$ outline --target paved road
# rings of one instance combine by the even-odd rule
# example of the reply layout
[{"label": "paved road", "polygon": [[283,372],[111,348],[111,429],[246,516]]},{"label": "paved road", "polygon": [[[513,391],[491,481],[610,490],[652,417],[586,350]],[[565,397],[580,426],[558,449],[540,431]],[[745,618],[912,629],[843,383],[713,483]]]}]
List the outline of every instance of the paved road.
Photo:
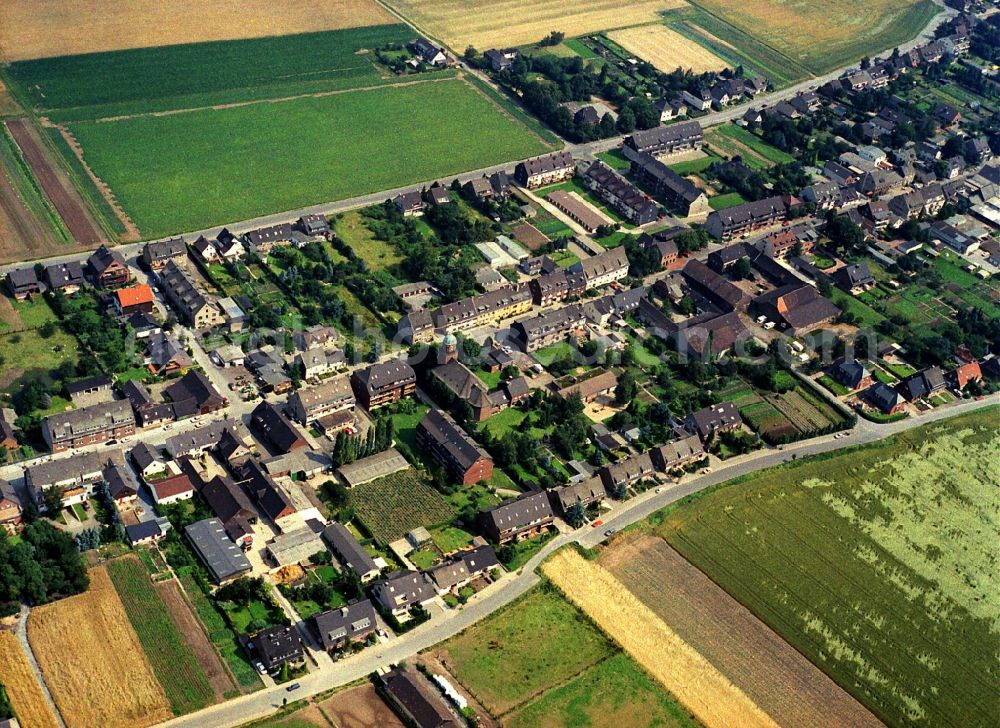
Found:
[{"label": "paved road", "polygon": [[[202,235],[212,238],[224,227],[238,233],[269,225],[294,221],[304,214],[330,215],[383,202],[401,192],[432,184],[435,180],[425,181],[342,200],[323,203],[299,209],[259,217],[247,220],[224,223],[208,229],[185,233],[184,237],[190,242]],[[838,77],[845,71],[858,66],[851,64],[819,77],[807,79],[789,87],[760,96],[754,102],[754,107],[766,107],[791,98],[801,91],[819,86]],[[591,158],[598,153],[621,146],[623,137],[615,136],[607,139],[581,144],[566,143],[565,148],[578,158]],[[899,47],[901,52],[905,52],[932,39],[936,28],[957,13],[949,8],[943,8],[917,37]],[[718,111],[699,118],[703,127],[718,125],[741,117],[750,106],[743,104]],[[455,175],[446,175],[442,179],[457,178],[461,183],[500,170],[509,170],[513,163],[504,163]],[[117,248],[126,257],[138,256],[143,243],[127,243]],[[80,253],[45,258],[46,263],[57,263],[80,258]],[[24,264],[14,263],[0,266],[0,275]]]},{"label": "paved road", "polygon": [[799,457],[804,457],[850,446],[871,443],[909,429],[994,404],[1000,404],[1000,395],[993,395],[982,400],[963,401],[940,407],[918,418],[911,418],[888,424],[876,424],[861,419],[848,436],[837,439],[832,435],[786,446],[781,450],[763,450],[728,461],[709,474],[696,476],[677,485],[649,491],[615,507],[603,520],[605,524],[597,530],[588,527],[559,535],[552,540],[518,572],[507,574],[495,584],[473,597],[465,607],[439,616],[396,639],[336,662],[330,668],[314,672],[298,680],[301,687],[290,694],[284,687],[267,689],[160,724],[174,728],[199,728],[206,725],[219,727],[239,725],[271,714],[281,707],[282,699],[300,700],[364,677],[380,668],[399,662],[456,634],[514,600],[535,585],[540,579],[534,570],[557,549],[574,542],[590,548],[606,540],[602,532],[609,528],[620,530],[689,495],[734,478]]}]

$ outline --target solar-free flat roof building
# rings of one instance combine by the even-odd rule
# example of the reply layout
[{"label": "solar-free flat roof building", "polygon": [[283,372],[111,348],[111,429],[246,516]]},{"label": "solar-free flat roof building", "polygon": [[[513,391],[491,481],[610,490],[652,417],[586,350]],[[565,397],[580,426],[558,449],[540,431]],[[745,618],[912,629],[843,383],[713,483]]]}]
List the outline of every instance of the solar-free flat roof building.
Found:
[{"label": "solar-free flat roof building", "polygon": [[252,566],[242,550],[228,537],[221,521],[215,517],[191,524],[185,528],[185,533],[192,546],[207,568],[213,581],[219,584],[223,584],[251,571]]},{"label": "solar-free flat roof building", "polygon": [[349,464],[340,466],[338,473],[348,487],[354,487],[409,468],[409,463],[394,447],[382,452],[362,459]]}]

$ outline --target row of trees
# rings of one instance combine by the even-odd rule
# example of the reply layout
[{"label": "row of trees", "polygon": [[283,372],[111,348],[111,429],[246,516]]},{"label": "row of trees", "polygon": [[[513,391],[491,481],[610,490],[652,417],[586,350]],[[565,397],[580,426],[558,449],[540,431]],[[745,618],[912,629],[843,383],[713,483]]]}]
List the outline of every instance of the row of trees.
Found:
[{"label": "row of trees", "polygon": [[376,420],[374,427],[370,427],[365,436],[357,435],[349,435],[342,431],[337,434],[331,454],[332,467],[339,467],[359,459],[382,452],[390,447],[393,441],[394,429],[392,417],[381,417]]},{"label": "row of trees", "polygon": [[0,528],[0,614],[11,614],[17,612],[19,600],[34,605],[82,592],[87,588],[89,581],[85,567],[73,537],[57,529],[48,521],[32,520],[23,527],[19,542],[13,543]]}]

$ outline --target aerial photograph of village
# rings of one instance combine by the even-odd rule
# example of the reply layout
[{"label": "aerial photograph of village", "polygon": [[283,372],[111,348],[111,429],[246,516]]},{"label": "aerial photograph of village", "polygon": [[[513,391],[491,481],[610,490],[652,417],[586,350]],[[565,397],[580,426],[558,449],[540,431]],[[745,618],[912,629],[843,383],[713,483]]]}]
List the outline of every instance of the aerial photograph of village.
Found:
[{"label": "aerial photograph of village", "polygon": [[997,728],[1000,724],[1000,0],[0,0],[0,728]]}]

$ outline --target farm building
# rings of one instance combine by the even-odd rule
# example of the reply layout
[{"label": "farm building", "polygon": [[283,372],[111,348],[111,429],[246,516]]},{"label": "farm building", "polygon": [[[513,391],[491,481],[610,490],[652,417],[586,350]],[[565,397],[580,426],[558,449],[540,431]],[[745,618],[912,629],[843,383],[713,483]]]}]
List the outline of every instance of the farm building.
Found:
[{"label": "farm building", "polygon": [[251,571],[252,566],[243,552],[229,537],[218,518],[210,518],[191,524],[185,528],[185,533],[191,545],[208,570],[213,581],[218,584],[225,584]]},{"label": "farm building", "polygon": [[327,549],[320,535],[307,526],[296,530],[280,534],[266,544],[265,553],[273,566],[277,569],[307,562],[310,557],[318,553],[325,553]]},{"label": "farm building", "polygon": [[390,448],[382,452],[339,467],[337,472],[348,487],[354,487],[409,468],[409,462],[394,448]]},{"label": "farm building", "polygon": [[322,533],[322,537],[337,558],[341,565],[354,571],[363,582],[367,582],[378,576],[379,572],[377,564],[345,525],[333,521]]}]

